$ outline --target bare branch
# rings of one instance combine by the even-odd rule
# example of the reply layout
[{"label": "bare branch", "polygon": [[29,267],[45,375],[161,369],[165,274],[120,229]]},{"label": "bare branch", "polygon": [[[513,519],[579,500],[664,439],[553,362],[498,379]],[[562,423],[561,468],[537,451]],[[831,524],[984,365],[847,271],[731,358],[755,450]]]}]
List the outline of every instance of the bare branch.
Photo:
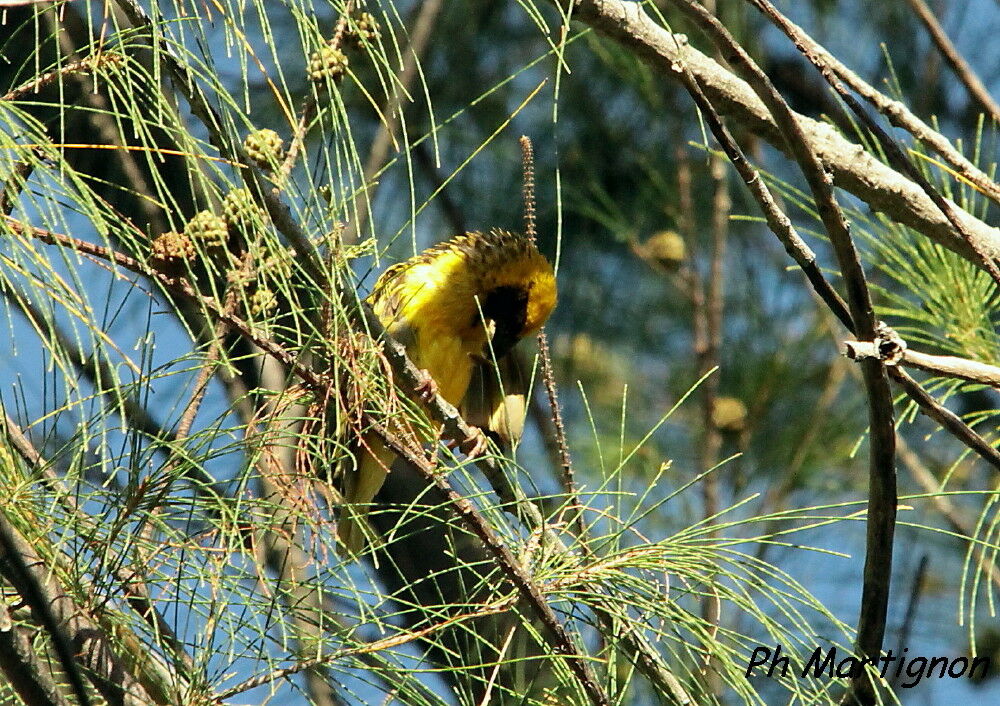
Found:
[{"label": "bare branch", "polygon": [[[745,82],[704,54],[687,45],[684,35],[674,35],[654,22],[646,13],[641,4],[619,0],[576,0],[572,17],[585,23],[629,49],[667,77],[678,78],[677,66],[682,63],[688,67],[703,87],[705,93],[721,114],[729,116],[783,151],[789,150],[775,121],[765,105]],[[876,211],[880,211],[980,265],[980,261],[968,244],[956,234],[952,225],[920,187],[880,161],[859,145],[849,142],[831,126],[796,114],[795,119],[819,160],[830,170],[834,184],[856,195]],[[955,206],[959,219],[972,235],[979,250],[990,258],[1000,255],[1000,229],[990,226]]]},{"label": "bare branch", "polygon": [[[906,348],[901,351],[899,360],[891,363],[896,365],[900,364],[944,377],[950,377],[1000,388],[1000,367],[958,357],[927,354]],[[876,343],[863,341],[845,341],[846,356],[854,360],[869,358],[885,359],[885,351],[880,349]]]},{"label": "bare branch", "polygon": [[803,54],[820,72],[823,77],[844,101],[859,120],[878,140],[892,164],[917,183],[954,228],[955,233],[967,243],[975,258],[973,262],[989,273],[996,283],[1000,286],[1000,269],[996,262],[998,255],[983,249],[976,236],[968,229],[960,216],[958,206],[944,197],[911,162],[892,137],[881,128],[842,84],[822,58],[811,54],[803,38],[804,33],[790,22],[767,0],[746,0],[758,9],[791,39]]},{"label": "bare branch", "polygon": [[994,201],[1000,202],[1000,185],[956,149],[951,142],[912,113],[903,103],[889,98],[877,90],[844,65],[824,48],[793,23],[786,21],[796,30],[800,40],[812,55],[820,57],[840,79],[871,104],[895,126],[906,130],[922,144],[942,157],[959,176],[972,184]]},{"label": "bare branch", "polygon": [[1000,471],[1000,453],[986,440],[967,425],[953,412],[942,405],[928,393],[910,376],[898,367],[888,366],[887,371],[890,376],[903,387],[909,397],[915,401],[920,407],[922,412],[937,422],[989,463],[996,469]]}]

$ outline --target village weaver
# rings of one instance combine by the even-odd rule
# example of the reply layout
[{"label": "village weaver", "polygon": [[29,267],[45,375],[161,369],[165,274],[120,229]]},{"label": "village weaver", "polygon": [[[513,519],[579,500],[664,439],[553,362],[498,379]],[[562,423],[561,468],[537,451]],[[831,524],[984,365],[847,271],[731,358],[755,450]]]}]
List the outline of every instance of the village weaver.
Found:
[{"label": "village weaver", "polygon": [[[454,237],[388,269],[377,281],[368,301],[390,335],[404,346],[412,362],[425,373],[425,382],[415,391],[425,400],[437,393],[445,400],[459,407],[469,422],[508,442],[518,439],[525,415],[523,377],[511,352],[517,341],[539,330],[556,304],[556,284],[552,267],[528,236],[494,229],[487,233],[472,232]],[[364,547],[368,510],[396,456],[372,432],[364,436],[355,454],[355,468],[344,472],[344,503],[338,526],[339,538],[347,551],[355,555]]]}]

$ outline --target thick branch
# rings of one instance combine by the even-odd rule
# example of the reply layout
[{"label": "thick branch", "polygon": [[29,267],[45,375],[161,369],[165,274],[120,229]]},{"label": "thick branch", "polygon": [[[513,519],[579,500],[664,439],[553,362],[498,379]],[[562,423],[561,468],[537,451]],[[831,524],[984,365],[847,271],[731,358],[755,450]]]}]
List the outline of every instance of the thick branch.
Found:
[{"label": "thick branch", "polygon": [[890,163],[915,182],[940,211],[952,226],[956,235],[968,244],[975,258],[973,262],[987,271],[996,283],[1000,286],[1000,270],[995,261],[998,255],[983,251],[976,236],[968,230],[959,215],[957,206],[942,195],[939,191],[912,163],[899,145],[868,113],[841,82],[821,57],[813,54],[804,40],[806,34],[790,22],[767,0],[746,0],[758,8],[771,22],[788,36],[807,60],[815,67],[851,110],[862,125],[875,136]]},{"label": "thick branch", "polygon": [[21,626],[13,624],[13,620],[5,603],[0,600],[0,669],[9,684],[18,695],[23,703],[35,706],[71,706],[71,702],[60,692],[53,678],[52,665],[44,663],[44,657],[39,655],[25,631]]}]

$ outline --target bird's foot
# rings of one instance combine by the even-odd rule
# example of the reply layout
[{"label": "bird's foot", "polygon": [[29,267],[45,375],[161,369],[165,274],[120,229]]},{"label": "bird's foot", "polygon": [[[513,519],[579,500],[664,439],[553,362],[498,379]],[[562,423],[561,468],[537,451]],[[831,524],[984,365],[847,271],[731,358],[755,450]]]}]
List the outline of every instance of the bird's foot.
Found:
[{"label": "bird's foot", "polygon": [[427,369],[420,369],[421,379],[414,388],[414,391],[422,402],[428,403],[436,397],[438,393],[438,385]]},{"label": "bird's foot", "polygon": [[485,433],[478,427],[474,426],[470,426],[468,436],[462,441],[451,440],[446,444],[448,448],[453,449],[457,448],[469,458],[475,458],[481,456],[488,449],[489,440]]}]

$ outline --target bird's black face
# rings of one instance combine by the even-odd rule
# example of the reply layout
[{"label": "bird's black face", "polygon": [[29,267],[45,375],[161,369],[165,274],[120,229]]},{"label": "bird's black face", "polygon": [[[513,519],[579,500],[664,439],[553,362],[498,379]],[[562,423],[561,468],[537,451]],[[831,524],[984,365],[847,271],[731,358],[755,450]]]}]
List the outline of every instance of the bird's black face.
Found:
[{"label": "bird's black face", "polygon": [[485,319],[494,323],[495,327],[491,341],[483,351],[483,355],[488,359],[495,355],[498,360],[506,355],[520,339],[525,326],[527,315],[528,292],[524,287],[502,286],[491,290],[482,302],[482,314]]}]

